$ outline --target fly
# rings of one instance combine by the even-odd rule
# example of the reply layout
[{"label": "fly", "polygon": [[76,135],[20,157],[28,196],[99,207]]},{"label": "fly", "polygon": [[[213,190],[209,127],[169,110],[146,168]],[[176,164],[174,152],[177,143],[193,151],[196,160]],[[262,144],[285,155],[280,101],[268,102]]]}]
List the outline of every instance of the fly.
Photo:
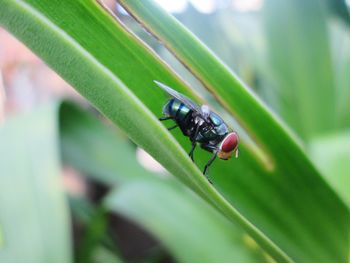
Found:
[{"label": "fly", "polygon": [[171,120],[175,121],[175,125],[167,129],[170,130],[179,127],[184,135],[188,137],[192,143],[192,147],[189,153],[189,157],[194,161],[193,155],[197,144],[206,151],[213,153],[213,155],[204,167],[203,173],[211,184],[210,180],[206,175],[210,166],[217,157],[224,160],[228,160],[234,154],[237,159],[238,155],[238,137],[237,133],[231,130],[219,115],[210,110],[210,108],[206,105],[199,106],[191,100],[183,95],[162,83],[155,81],[154,82],[171,96],[173,97],[163,106],[163,117],[159,118],[160,121]]}]

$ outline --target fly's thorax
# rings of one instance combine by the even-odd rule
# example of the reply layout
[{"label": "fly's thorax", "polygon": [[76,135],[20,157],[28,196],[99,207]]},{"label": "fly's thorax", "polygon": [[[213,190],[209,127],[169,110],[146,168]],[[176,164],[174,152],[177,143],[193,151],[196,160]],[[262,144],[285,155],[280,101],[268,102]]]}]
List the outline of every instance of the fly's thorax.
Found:
[{"label": "fly's thorax", "polygon": [[215,129],[215,128],[210,125],[202,125],[201,129],[200,130],[200,134],[203,138],[204,141],[214,141],[219,139],[220,137],[217,133]]},{"label": "fly's thorax", "polygon": [[225,122],[223,120],[219,115],[214,112],[210,112],[210,113],[209,117],[210,121],[214,127],[217,134],[221,136],[227,135],[229,133],[229,129]]},{"label": "fly's thorax", "polygon": [[217,142],[219,144],[228,133],[228,129],[227,125],[223,122],[217,126],[216,126],[211,122],[205,122],[203,121],[201,126],[200,127],[200,134],[203,139],[203,141]]},{"label": "fly's thorax", "polygon": [[197,125],[202,126],[204,122],[205,122],[201,116],[198,115],[194,117],[194,123]]}]

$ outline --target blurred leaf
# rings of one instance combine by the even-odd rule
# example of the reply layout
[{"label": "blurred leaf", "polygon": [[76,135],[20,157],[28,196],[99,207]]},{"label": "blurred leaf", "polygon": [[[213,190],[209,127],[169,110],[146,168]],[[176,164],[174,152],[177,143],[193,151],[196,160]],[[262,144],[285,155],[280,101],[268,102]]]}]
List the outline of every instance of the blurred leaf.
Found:
[{"label": "blurred leaf", "polygon": [[87,226],[86,231],[82,239],[81,244],[77,252],[77,262],[79,263],[92,262],[92,257],[95,252],[95,250],[101,242],[105,236],[107,231],[107,210],[102,206],[95,209],[88,225]]},{"label": "blurred leaf", "polygon": [[[44,59],[105,115],[127,132],[129,137],[154,156],[172,172],[204,196],[209,188],[213,199],[221,198],[211,187],[178,144],[174,139],[155,117],[113,73],[109,66],[119,75],[133,80],[133,87],[136,83],[138,89],[143,86],[145,82],[152,83],[153,75],[149,75],[149,72],[166,76],[173,81],[179,81],[176,76],[161,64],[147,48],[141,46],[134,37],[129,34],[119,25],[94,1],[66,1],[56,5],[54,1],[21,1],[17,2],[1,0],[0,21],[6,27],[10,27],[15,35],[19,36],[24,41],[36,52],[40,54]],[[88,22],[94,26],[88,28],[96,34],[95,38],[91,38],[91,33],[86,31],[84,25]],[[147,92],[143,94],[157,101],[154,97],[157,93]],[[107,42],[111,42],[105,48],[101,49]],[[96,38],[101,42],[97,45]],[[114,63],[120,60],[124,63]],[[117,64],[120,68],[112,67]],[[62,19],[56,15],[63,15]],[[72,19],[72,23],[65,22]],[[64,28],[57,27],[57,23]],[[30,30],[26,29],[29,24]],[[100,34],[101,38],[96,36]],[[42,15],[39,11],[46,15]]]},{"label": "blurred leaf", "polygon": [[[335,259],[342,263],[348,255],[348,238],[347,233],[349,218],[348,210],[314,169],[303,152],[290,137],[285,129],[257,98],[252,95],[237,78],[196,39],[171,18],[148,1],[135,1],[131,3],[145,5],[145,14],[150,14],[149,19],[159,19],[162,29],[179,43],[185,45],[175,50],[179,54],[185,53],[184,60],[190,58],[193,64],[186,63],[214,93],[230,112],[234,113],[261,147],[252,147],[243,140],[241,146],[242,156],[238,161],[224,162],[217,162],[211,171],[211,176],[222,196],[209,185],[174,139],[157,120],[153,114],[159,115],[166,95],[159,89],[148,87],[155,78],[194,98],[192,94],[174,74],[147,48],[117,21],[112,18],[93,1],[54,1],[44,0],[20,1],[0,0],[0,22],[43,58],[47,63],[57,71],[96,107],[127,133],[130,138],[153,156],[172,173],[178,177],[231,220],[237,222],[265,249],[275,258],[283,263],[292,260],[326,262]],[[196,160],[201,166],[210,157],[202,151],[197,151]],[[184,146],[190,148],[189,142],[179,131],[175,131],[175,137]]]},{"label": "blurred leaf", "polygon": [[326,133],[333,129],[335,124],[335,95],[333,71],[331,61],[325,11],[321,1],[315,0],[304,1],[302,0],[265,0],[264,12],[265,28],[267,35],[267,44],[271,67],[278,85],[279,99],[278,109],[283,118],[292,126],[303,139],[308,140],[313,136],[319,134]]},{"label": "blurred leaf", "polygon": [[[135,149],[131,148],[131,143],[122,139],[122,134],[114,129],[106,129],[101,125],[97,125],[96,119],[83,112],[83,110],[71,103],[63,103],[60,110],[60,121],[62,158],[63,162],[69,165],[73,165],[81,171],[90,175],[94,178],[108,185],[130,180],[138,175],[148,176],[152,175],[147,170],[143,169],[139,163],[135,162]],[[110,138],[103,140],[100,138]],[[95,166],[96,162],[100,165]]]},{"label": "blurred leaf", "polygon": [[176,14],[176,18],[182,23],[192,32],[197,36],[210,48],[215,51],[216,55],[217,55],[233,69],[238,72],[242,66],[243,60],[239,57],[234,57],[235,54],[239,54],[240,49],[241,45],[233,45],[234,41],[230,41],[233,34],[236,38],[236,42],[238,37],[236,25],[232,27],[233,23],[230,24],[230,34],[228,34],[224,27],[227,24],[225,23],[220,24],[220,18],[223,14],[217,11],[211,14],[198,12],[198,10],[191,5],[189,5],[187,9],[182,13]]},{"label": "blurred leaf", "polygon": [[18,262],[35,263],[58,262],[71,262],[70,222],[61,182],[57,144],[56,107],[44,107],[34,113],[25,115],[8,121],[0,130],[0,190],[1,194],[0,203],[0,222],[3,238],[3,245],[0,249],[0,262],[14,263]]},{"label": "blurred leaf", "polygon": [[206,263],[219,262],[260,262],[264,261],[253,257],[253,253],[248,253],[248,249],[236,244],[243,244],[243,234],[234,229],[230,223],[205,203],[175,184],[153,180],[139,180],[139,181],[123,185],[110,194],[107,198],[107,205],[115,211],[141,224],[165,244],[174,254],[179,262],[187,263],[198,262]]},{"label": "blurred leaf", "polygon": [[336,100],[337,104],[336,110],[336,114],[337,128],[342,129],[350,127],[350,90],[349,86],[350,80],[350,30],[343,25],[339,23],[332,23],[330,28],[331,30],[332,48],[333,60],[335,76]]},{"label": "blurred leaf", "polygon": [[311,156],[315,164],[316,164],[326,177],[327,181],[335,188],[346,203],[350,208],[350,193],[349,189],[350,185],[350,131],[342,133],[338,133],[314,139],[310,144],[310,149]]},{"label": "blurred leaf", "polygon": [[326,3],[331,13],[343,20],[345,24],[347,24],[348,27],[350,24],[350,18],[349,9],[347,4],[345,0],[325,0]]},{"label": "blurred leaf", "polygon": [[[262,251],[254,247],[253,251],[249,251],[243,241],[244,234],[214,210],[174,181],[169,179],[158,178],[140,167],[137,161],[134,148],[111,129],[102,124],[95,118],[87,114],[70,104],[63,104],[61,115],[62,122],[61,129],[63,158],[68,164],[80,169],[97,180],[113,184],[119,182],[118,186],[108,198],[107,202],[110,208],[126,216],[140,224],[166,244],[168,248],[180,262],[212,262],[213,258],[220,262],[228,262],[233,260],[239,262],[245,259],[250,260],[245,262],[259,262],[258,257]],[[112,162],[113,158],[117,164],[120,151],[125,155],[129,168],[125,169],[123,165],[119,166]],[[102,158],[91,158],[92,155],[106,155],[111,156],[111,161],[107,162]],[[210,247],[206,249],[209,239]]]},{"label": "blurred leaf", "polygon": [[93,257],[93,261],[91,262],[100,263],[122,263],[123,261],[104,247],[100,247],[94,252]]},{"label": "blurred leaf", "polygon": [[[95,256],[101,254],[110,254],[110,257],[120,260],[120,251],[116,243],[113,238],[109,233],[107,229],[108,219],[108,215],[106,209],[101,205],[97,206],[91,203],[88,199],[83,196],[77,196],[69,195],[69,202],[73,217],[84,230],[80,238],[79,245],[75,254],[77,262],[95,262]],[[98,181],[105,182],[103,175]]]}]

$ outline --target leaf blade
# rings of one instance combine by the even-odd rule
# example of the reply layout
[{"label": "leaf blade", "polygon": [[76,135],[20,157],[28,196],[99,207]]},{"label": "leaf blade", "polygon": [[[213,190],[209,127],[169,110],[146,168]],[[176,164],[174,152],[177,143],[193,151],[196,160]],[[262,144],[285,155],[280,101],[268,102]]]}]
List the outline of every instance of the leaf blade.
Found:
[{"label": "leaf blade", "polygon": [[[63,8],[68,6],[80,12],[87,7],[96,11],[96,2],[77,2],[65,1],[67,6],[50,4],[43,1],[21,1],[15,2],[2,0],[2,8],[0,12],[0,19],[2,24],[23,41],[35,52],[39,54],[47,63],[71,84],[96,107],[111,120],[128,132],[128,136],[147,151],[156,157],[158,161],[167,167],[169,171],[180,178],[200,195],[230,218],[239,222],[252,235],[257,239],[273,254],[281,259],[286,257],[282,251],[275,245],[253,225],[248,221],[219,194],[207,181],[193,164],[184,151],[174,140],[167,131],[141,102],[125,86],[110,70],[98,61],[70,36],[49,19],[49,15],[55,15],[52,19],[56,22],[60,20],[65,25],[64,20],[57,19],[57,7]],[[177,77],[164,68],[164,64],[160,64],[159,68],[167,78],[178,81]],[[100,15],[104,20],[111,22],[110,18],[100,11]],[[103,90],[102,94],[96,91],[96,86]],[[145,57],[151,57],[152,53],[144,53]],[[140,134],[137,130],[142,130],[145,134]],[[38,10],[47,12],[43,15]],[[145,52],[145,48],[141,47],[141,51]],[[125,34],[122,30],[116,32]],[[77,78],[78,74],[84,78]],[[134,71],[132,76],[127,76],[134,78]],[[119,102],[123,102],[122,108]],[[147,136],[147,140],[141,138]],[[147,91],[146,96],[150,97]],[[153,107],[158,104],[153,103]]]},{"label": "leaf blade", "polygon": [[[152,174],[141,167],[136,159],[135,149],[110,127],[106,127],[96,119],[72,104],[65,103],[61,106],[60,114],[61,123],[60,130],[62,154],[65,163],[83,172],[93,179],[108,185],[117,185],[105,196],[103,204],[110,210],[125,216],[141,225],[166,245],[169,250],[179,262],[211,262],[215,261],[224,262],[232,261],[245,262],[260,262],[261,251],[257,248],[247,247],[244,241],[244,233],[211,207],[171,178],[165,178]],[[124,154],[124,159],[109,161],[109,156],[118,156]],[[202,250],[207,241],[210,236],[211,244],[210,249]],[[106,159],[94,157],[97,153],[107,155]],[[123,166],[119,162],[127,162],[130,168]],[[90,209],[85,208],[84,212]],[[196,227],[192,227],[195,222]]]},{"label": "leaf blade", "polygon": [[[238,102],[235,109],[251,132],[257,135],[269,157],[273,156],[272,170],[260,164],[255,153],[243,142],[241,148],[244,153],[238,161],[228,163],[218,162],[212,170],[213,179],[222,196],[207,185],[205,180],[195,167],[191,164],[183,151],[166,131],[161,129],[152,114],[140,103],[139,98],[155,114],[159,114],[165,96],[155,89],[140,89],[147,83],[157,79],[177,88],[186,95],[191,93],[169,69],[134,37],[119,24],[100,10],[94,2],[66,1],[64,5],[55,1],[25,1],[36,13],[41,12],[46,16],[38,24],[49,20],[53,36],[43,36],[46,28],[41,26],[33,40],[29,32],[16,32],[52,66],[113,121],[129,132],[132,138],[155,157],[172,172],[181,178],[207,200],[212,203],[230,219],[241,224],[267,251],[280,261],[290,261],[290,256],[301,261],[325,261],[335,254],[342,260],[346,257],[348,240],[343,230],[347,229],[348,212],[338,198],[321,179],[302,151],[290,138],[287,132],[265,108],[219,63],[214,59],[214,64],[225,70],[225,74],[219,76],[222,82],[234,84],[236,97],[223,87],[219,92],[222,98]],[[51,37],[61,36],[61,29],[64,29],[65,38],[52,41]],[[323,214],[325,206],[329,210],[335,210],[338,214]],[[185,139],[178,133],[174,136],[185,146]],[[72,60],[77,54],[85,59],[84,62]],[[209,156],[199,152],[199,163]],[[147,132],[147,140],[139,136],[138,131]],[[85,28],[83,21],[90,21],[90,31]],[[316,214],[323,219],[315,222],[312,213]],[[27,23],[17,24],[26,28],[32,20]],[[11,23],[16,23],[15,19],[7,16]],[[259,129],[267,123],[269,129]],[[73,39],[73,47],[66,44]],[[127,83],[129,91],[121,82]],[[14,31],[16,26],[8,24]],[[317,188],[310,193],[311,186]],[[66,20],[75,22],[67,25]],[[7,14],[0,13],[0,18]],[[123,105],[119,105],[122,98]],[[211,79],[215,85],[216,80]],[[332,240],[330,245],[327,240]],[[254,186],[254,192],[250,189]]]},{"label": "leaf blade", "polygon": [[0,157],[0,175],[1,181],[0,188],[2,195],[0,202],[0,219],[3,238],[3,245],[0,251],[0,262],[26,262],[30,263],[49,262],[71,262],[72,258],[68,209],[64,196],[63,187],[61,182],[57,144],[56,116],[57,110],[57,105],[53,107],[43,107],[33,114],[28,114],[8,121],[0,130],[1,138]]}]

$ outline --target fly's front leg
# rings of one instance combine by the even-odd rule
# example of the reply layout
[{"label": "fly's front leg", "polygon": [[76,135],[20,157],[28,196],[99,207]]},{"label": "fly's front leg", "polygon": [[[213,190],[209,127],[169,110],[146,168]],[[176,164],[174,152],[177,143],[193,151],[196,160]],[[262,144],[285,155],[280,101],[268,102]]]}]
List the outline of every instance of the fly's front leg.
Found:
[{"label": "fly's front leg", "polygon": [[218,153],[218,151],[215,145],[209,144],[201,144],[201,147],[206,150],[210,152],[213,152],[214,154],[205,166],[204,168],[203,175],[206,176],[206,177],[211,184],[212,184],[211,180],[209,179],[207,175],[206,175],[210,166],[216,158]]},{"label": "fly's front leg", "polygon": [[203,173],[211,184],[213,183],[211,181],[206,174],[210,166],[216,158],[217,156],[217,152],[214,153],[214,154],[205,166]]}]

